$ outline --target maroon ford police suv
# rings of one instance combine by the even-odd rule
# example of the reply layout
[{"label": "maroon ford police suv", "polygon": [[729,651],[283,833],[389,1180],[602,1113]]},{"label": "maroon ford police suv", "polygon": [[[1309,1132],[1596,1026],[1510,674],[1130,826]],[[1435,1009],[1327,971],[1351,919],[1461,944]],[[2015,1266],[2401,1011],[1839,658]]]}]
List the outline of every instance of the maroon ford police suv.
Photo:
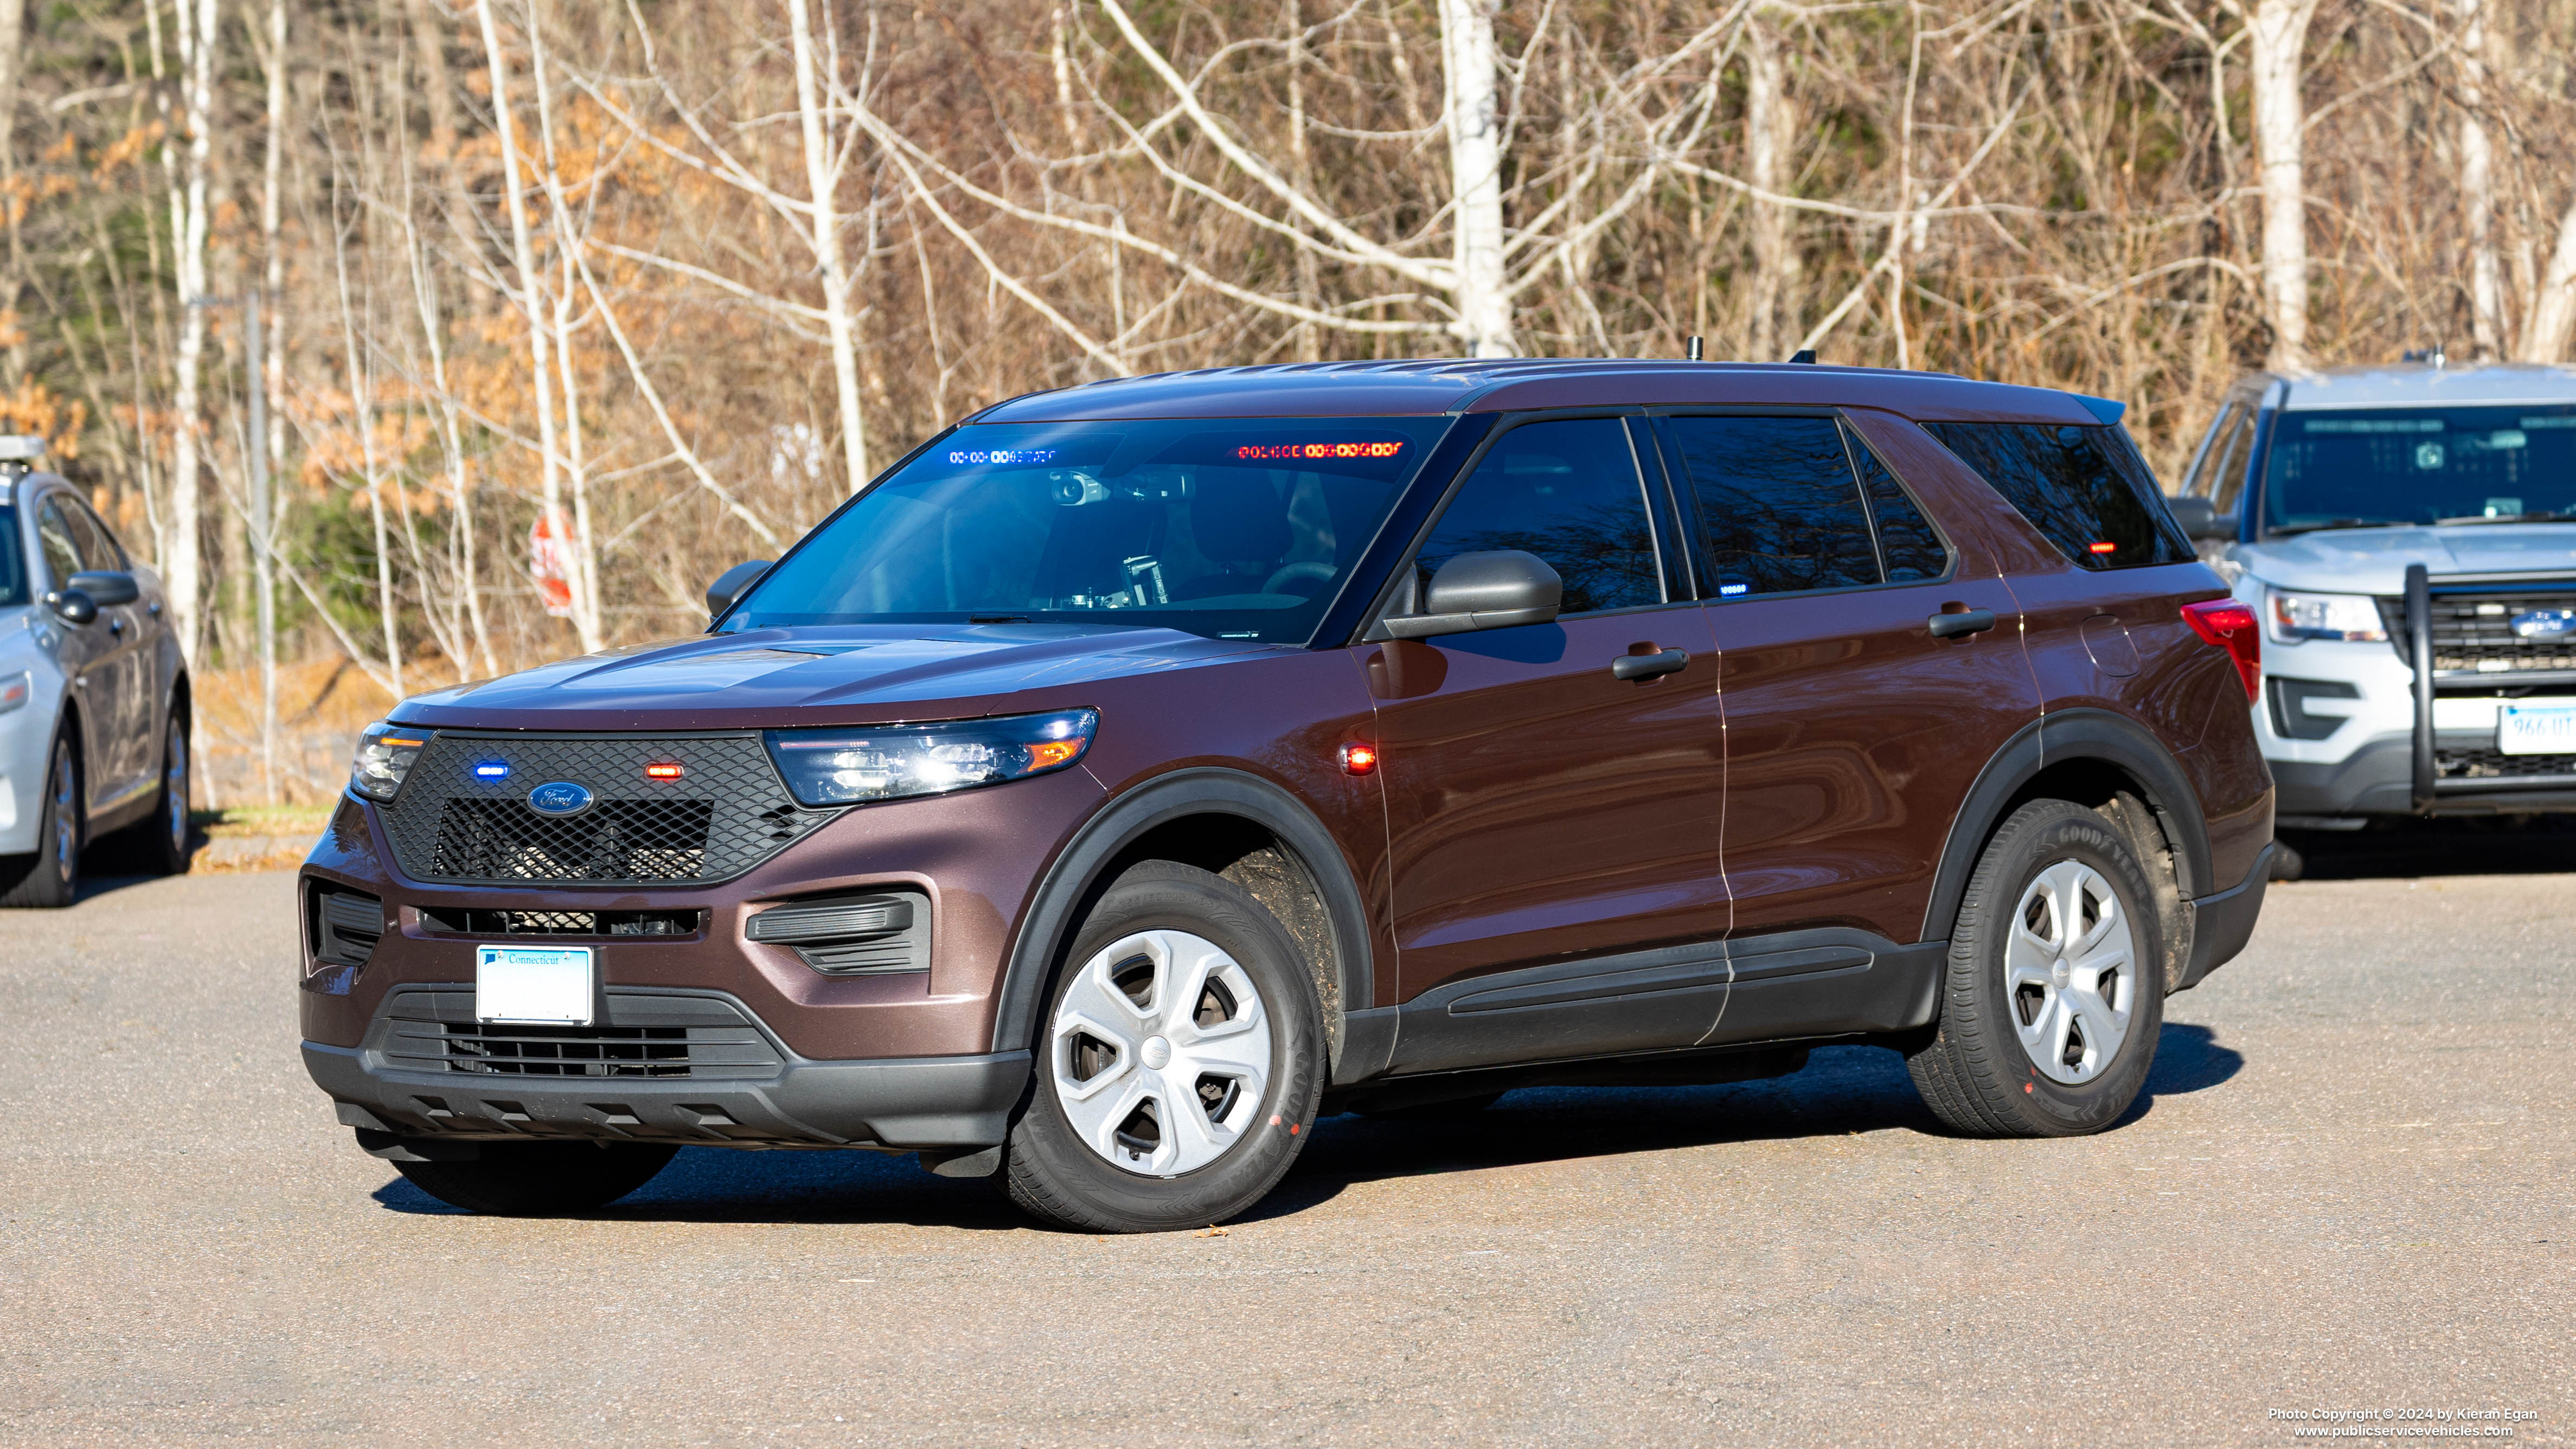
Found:
[{"label": "maroon ford police suv", "polygon": [[720,579],[706,636],[591,656],[407,700],[363,737],[347,798],[302,873],[304,1059],[362,1146],[444,1201],[504,1214],[584,1211],[638,1188],[682,1145],[901,1150],[946,1175],[996,1175],[1038,1217],[1091,1230],[1194,1227],[1244,1210],[1282,1178],[1319,1115],[1483,1100],[1522,1084],[1733,1081],[1795,1072],[1819,1041],[1895,1046],[1935,1114],[1967,1134],[2061,1136],[2110,1126],[2141,1090],[2169,992],[2191,987],[2245,944],[2267,881],[2273,793],[2249,723],[2257,631],[2174,525],[2112,402],[1943,376],[1846,368],[1606,361],[1432,361],[1229,369],[1095,384],[1005,402],[919,448],[786,553]]}]

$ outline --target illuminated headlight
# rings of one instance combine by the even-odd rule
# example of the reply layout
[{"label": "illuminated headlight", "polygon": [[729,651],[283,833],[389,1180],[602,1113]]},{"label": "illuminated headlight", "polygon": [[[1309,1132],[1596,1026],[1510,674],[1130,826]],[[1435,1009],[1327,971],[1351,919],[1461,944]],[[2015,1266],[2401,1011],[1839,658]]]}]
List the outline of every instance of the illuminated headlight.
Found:
[{"label": "illuminated headlight", "polygon": [[2275,590],[2268,593],[2269,634],[2276,642],[2327,640],[2355,642],[2386,641],[2387,634],[2375,599],[2361,595],[2295,593]]},{"label": "illuminated headlight", "polygon": [[834,805],[935,794],[1023,778],[1068,767],[1081,758],[1096,731],[1097,712],[1076,710],[1039,715],[935,723],[769,732],[765,738],[770,753],[791,793],[806,805]]},{"label": "illuminated headlight", "polygon": [[380,802],[392,801],[429,738],[431,732],[381,721],[366,727],[353,755],[351,788],[362,796]]}]

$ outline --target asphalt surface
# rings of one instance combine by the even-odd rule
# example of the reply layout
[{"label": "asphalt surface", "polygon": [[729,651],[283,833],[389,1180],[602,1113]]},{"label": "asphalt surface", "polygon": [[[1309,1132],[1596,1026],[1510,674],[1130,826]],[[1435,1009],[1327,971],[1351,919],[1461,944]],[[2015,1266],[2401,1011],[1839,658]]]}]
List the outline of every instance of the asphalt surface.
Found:
[{"label": "asphalt surface", "polygon": [[2576,849],[2556,838],[2327,858],[2274,894],[2252,949],[2198,990],[2173,999],[2148,1098],[2117,1130],[2081,1141],[1983,1142],[1941,1136],[1890,1051],[1830,1048],[1795,1078],[1722,1088],[1518,1092],[1472,1124],[1329,1118],[1276,1198],[1224,1234],[1105,1239],[1033,1229],[983,1184],[930,1177],[904,1157],[689,1150],[641,1194],[584,1221],[489,1220],[447,1210],[353,1147],[296,1061],[290,876],[204,876],[97,888],[66,913],[0,912],[0,1438],[10,1443],[1284,1444],[2253,1444],[2294,1442],[2284,1411],[2527,1412],[2517,1442],[2566,1443],[2576,1416],[2576,1221],[2570,1197],[2575,875]]}]

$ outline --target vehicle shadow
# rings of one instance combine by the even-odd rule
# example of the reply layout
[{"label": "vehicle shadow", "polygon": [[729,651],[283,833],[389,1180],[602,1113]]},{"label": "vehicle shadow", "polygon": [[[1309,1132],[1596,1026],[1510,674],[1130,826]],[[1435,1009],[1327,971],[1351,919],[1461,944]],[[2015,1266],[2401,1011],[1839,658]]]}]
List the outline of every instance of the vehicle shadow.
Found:
[{"label": "vehicle shadow", "polygon": [[[1803,1072],[1769,1081],[1697,1087],[1523,1089],[1481,1113],[1448,1117],[1339,1115],[1314,1124],[1314,1139],[1280,1187],[1241,1220],[1287,1218],[1328,1201],[1356,1182],[1656,1151],[1898,1129],[1934,1136],[1949,1135],[1918,1099],[1899,1053],[1874,1046],[1817,1048]],[[687,1147],[646,1188],[589,1216],[601,1221],[825,1224],[894,1223],[973,1230],[1027,1230],[1035,1226],[1009,1204],[997,1180],[939,1178],[906,1156],[864,1152],[754,1152]],[[2145,1089],[2120,1126],[2149,1115],[2158,1097],[2208,1090],[2236,1076],[2245,1059],[2200,1025],[2167,1024]],[[372,1196],[387,1210],[409,1214],[461,1214],[397,1176]]]},{"label": "vehicle shadow", "polygon": [[2309,881],[2503,874],[2576,873],[2576,815],[2547,815],[2517,818],[2458,818],[2393,821],[2350,832],[2283,830],[2280,838],[2304,857],[2300,879]]}]

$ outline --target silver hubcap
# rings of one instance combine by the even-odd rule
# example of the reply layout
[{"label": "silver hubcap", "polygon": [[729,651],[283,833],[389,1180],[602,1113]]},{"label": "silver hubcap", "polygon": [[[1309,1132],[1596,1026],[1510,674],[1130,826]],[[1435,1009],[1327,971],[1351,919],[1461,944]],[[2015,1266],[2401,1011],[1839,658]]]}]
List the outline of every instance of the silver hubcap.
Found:
[{"label": "silver hubcap", "polygon": [[1129,1172],[1168,1178],[1212,1163],[1251,1130],[1263,1108],[1272,1055],[1272,1035],[1263,1003],[1248,974],[1220,946],[1184,931],[1152,930],[1129,936],[1096,953],[1077,970],[1050,1024],[1050,1078],[1058,1101],[1078,1136],[1100,1157]]},{"label": "silver hubcap", "polygon": [[2007,991],[2017,1033],[2034,1066],[2052,1080],[2073,1085],[2091,1080],[2116,1057],[2128,1031],[2136,986],[2135,933],[2107,879],[2083,863],[2066,859],[2044,868],[2025,890],[2015,913],[2006,950]]},{"label": "silver hubcap", "polygon": [[76,777],[68,745],[58,744],[53,764],[53,798],[55,822],[55,867],[63,879],[68,880],[73,876],[78,853],[79,818]]}]

